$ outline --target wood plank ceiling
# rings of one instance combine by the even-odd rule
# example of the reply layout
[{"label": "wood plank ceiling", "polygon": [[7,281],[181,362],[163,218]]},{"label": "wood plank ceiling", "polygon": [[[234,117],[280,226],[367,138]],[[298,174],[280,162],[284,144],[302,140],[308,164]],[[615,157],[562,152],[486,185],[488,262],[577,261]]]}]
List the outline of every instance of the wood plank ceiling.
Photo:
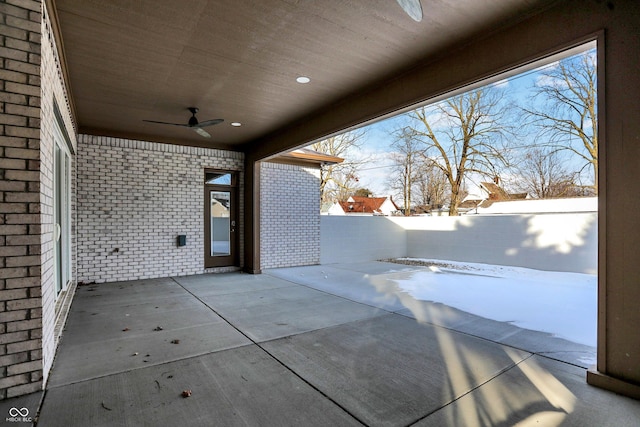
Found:
[{"label": "wood plank ceiling", "polygon": [[[250,1],[228,0],[56,0],[55,5],[60,26],[72,95],[80,132],[200,146],[241,149],[242,145],[279,130],[320,108],[325,108],[361,88],[384,82],[403,70],[526,17],[551,3],[547,0],[421,0],[424,16],[421,22],[412,21],[395,0],[270,0]],[[187,106],[200,108],[199,121],[222,118],[225,122],[206,129],[212,136],[208,140],[187,128],[143,122],[149,120],[186,123],[190,116]],[[297,76],[308,76],[312,81],[307,84],[296,83]],[[243,126],[230,126],[237,121]]]}]

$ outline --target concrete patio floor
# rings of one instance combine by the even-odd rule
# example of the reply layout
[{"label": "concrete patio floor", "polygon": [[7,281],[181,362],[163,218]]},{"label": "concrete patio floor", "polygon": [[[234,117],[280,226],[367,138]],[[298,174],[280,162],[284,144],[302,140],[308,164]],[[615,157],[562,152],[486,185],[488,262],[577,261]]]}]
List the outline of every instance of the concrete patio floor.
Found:
[{"label": "concrete patio floor", "polygon": [[[411,426],[499,426],[516,425],[587,426],[636,426],[640,418],[640,402],[586,385],[581,356],[593,349],[505,323],[484,319],[443,305],[415,300],[388,287],[386,278],[420,268],[382,263],[364,263],[269,270],[263,275],[231,274],[190,276],[82,286],[77,291],[40,410],[37,426],[245,426]],[[191,397],[181,397],[183,390],[191,390]]]}]

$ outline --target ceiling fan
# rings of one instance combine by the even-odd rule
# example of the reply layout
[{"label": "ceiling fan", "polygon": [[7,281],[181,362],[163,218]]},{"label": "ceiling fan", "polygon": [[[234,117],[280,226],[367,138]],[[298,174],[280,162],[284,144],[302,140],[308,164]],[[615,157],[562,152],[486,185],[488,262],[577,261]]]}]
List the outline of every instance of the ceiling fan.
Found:
[{"label": "ceiling fan", "polygon": [[143,120],[143,121],[151,123],[163,124],[177,126],[186,127],[191,129],[203,137],[209,138],[212,136],[207,132],[203,128],[215,125],[220,123],[224,121],[223,119],[216,119],[208,120],[203,122],[199,122],[196,117],[196,113],[198,113],[199,109],[195,107],[189,107],[188,109],[192,115],[186,124],[172,123],[165,122],[159,121],[147,120]]}]

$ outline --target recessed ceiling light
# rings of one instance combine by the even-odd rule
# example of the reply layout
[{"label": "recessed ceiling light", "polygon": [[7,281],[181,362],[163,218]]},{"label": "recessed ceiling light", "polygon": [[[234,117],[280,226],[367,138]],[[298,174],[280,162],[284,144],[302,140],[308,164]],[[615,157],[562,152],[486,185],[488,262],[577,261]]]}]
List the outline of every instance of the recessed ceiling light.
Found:
[{"label": "recessed ceiling light", "polygon": [[310,82],[310,78],[305,76],[300,76],[296,78],[296,80],[298,83],[305,84]]},{"label": "recessed ceiling light", "polygon": [[232,121],[231,126],[237,127],[240,127],[242,124],[239,122],[233,122]]}]

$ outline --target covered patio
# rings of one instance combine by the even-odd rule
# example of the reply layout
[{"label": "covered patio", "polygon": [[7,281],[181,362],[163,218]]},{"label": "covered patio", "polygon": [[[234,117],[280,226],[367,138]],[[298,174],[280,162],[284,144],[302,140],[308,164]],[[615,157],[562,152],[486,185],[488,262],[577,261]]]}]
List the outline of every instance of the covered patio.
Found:
[{"label": "covered patio", "polygon": [[[615,395],[586,387],[584,367],[542,356],[540,350],[511,340],[528,334],[434,305],[408,302],[358,280],[351,283],[369,291],[351,296],[274,273],[273,268],[327,264],[322,260],[317,167],[295,161],[281,162],[282,154],[484,83],[494,83],[591,42],[598,46],[599,191],[597,223],[598,312],[596,365],[585,374],[588,384],[640,399],[640,312],[634,302],[640,297],[636,198],[628,196],[640,191],[639,146],[640,75],[638,69],[640,8],[635,0],[508,0],[412,1],[424,8],[423,20],[415,20],[395,0],[305,2],[301,1],[163,0],[108,2],[61,0],[0,0],[0,163],[0,411],[7,417],[32,418],[46,388],[41,425],[74,422],[84,425],[137,424],[179,419],[180,424],[242,415],[249,424],[272,415],[294,425],[296,413],[309,424],[333,416],[368,424],[434,422],[440,417],[451,424],[512,423],[532,412],[585,424],[624,423],[630,416]],[[506,334],[479,333],[485,327],[507,328]],[[223,224],[225,240],[216,239],[214,223]],[[189,387],[194,395],[182,400],[180,393]],[[213,249],[223,240],[226,254]]]},{"label": "covered patio", "polygon": [[[324,425],[415,426],[534,425],[633,425],[640,417],[640,402],[592,387],[584,383],[585,367],[580,366],[579,355],[591,349],[542,333],[486,319],[441,304],[416,300],[388,285],[394,279],[427,268],[378,262],[271,269],[260,275],[237,273],[186,276],[79,286],[44,396],[38,426],[93,425]],[[189,389],[190,397],[181,396]]]}]

